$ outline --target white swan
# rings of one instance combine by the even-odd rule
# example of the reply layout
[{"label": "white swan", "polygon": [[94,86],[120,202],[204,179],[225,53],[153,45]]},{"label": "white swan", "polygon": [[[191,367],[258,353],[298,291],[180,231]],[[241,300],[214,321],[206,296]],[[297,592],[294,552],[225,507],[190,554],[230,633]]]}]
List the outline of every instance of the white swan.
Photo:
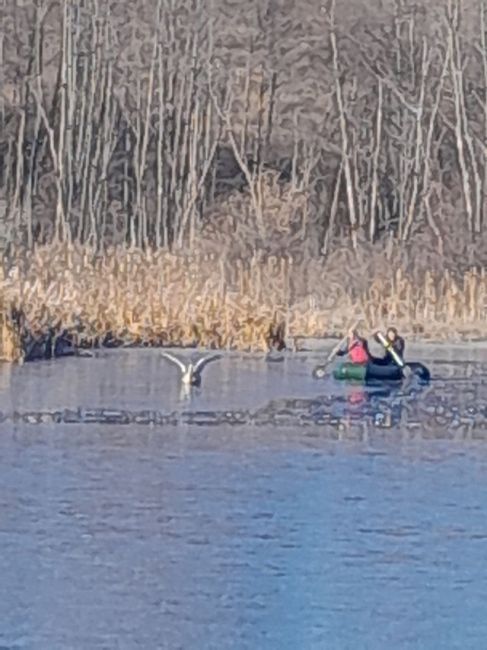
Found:
[{"label": "white swan", "polygon": [[182,383],[187,386],[201,386],[201,373],[204,367],[209,363],[214,360],[221,358],[221,355],[217,354],[207,356],[200,358],[195,364],[193,361],[185,362],[170,353],[164,352],[163,351],[162,356],[180,368],[182,375]]}]

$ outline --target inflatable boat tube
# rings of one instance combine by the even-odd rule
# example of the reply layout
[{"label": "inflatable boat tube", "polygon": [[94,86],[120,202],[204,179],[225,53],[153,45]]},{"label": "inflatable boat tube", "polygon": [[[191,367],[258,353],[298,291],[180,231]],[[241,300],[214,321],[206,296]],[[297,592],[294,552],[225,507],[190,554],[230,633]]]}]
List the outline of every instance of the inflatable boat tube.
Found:
[{"label": "inflatable boat tube", "polygon": [[[333,376],[336,380],[345,381],[349,381],[366,382],[371,380],[382,381],[402,381],[404,376],[401,368],[394,364],[385,365],[381,365],[370,362],[366,364],[356,364],[349,362],[345,362],[338,365],[333,372]],[[412,372],[416,376],[423,382],[429,382],[430,378],[430,372],[422,363],[415,362],[405,364]]]}]

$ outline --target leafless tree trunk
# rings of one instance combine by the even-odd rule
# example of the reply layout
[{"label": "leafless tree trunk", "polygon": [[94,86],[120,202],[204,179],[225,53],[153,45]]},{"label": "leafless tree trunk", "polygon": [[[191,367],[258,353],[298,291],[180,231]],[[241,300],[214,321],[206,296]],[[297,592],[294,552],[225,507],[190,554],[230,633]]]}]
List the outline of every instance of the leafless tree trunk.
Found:
[{"label": "leafless tree trunk", "polygon": [[426,39],[423,39],[422,58],[420,84],[419,97],[416,116],[415,141],[414,148],[414,156],[411,173],[412,173],[412,186],[407,207],[406,217],[402,233],[402,237],[403,241],[407,240],[418,208],[418,201],[420,186],[419,182],[424,153],[423,132],[423,118],[425,107],[425,99],[426,85],[430,67],[430,55]]},{"label": "leafless tree trunk", "polygon": [[369,221],[369,238],[372,243],[374,240],[377,228],[377,213],[378,182],[379,160],[382,141],[383,104],[383,85],[381,79],[378,80],[377,105],[376,120],[375,139],[373,155],[372,171],[371,194]]},{"label": "leafless tree trunk", "polygon": [[[472,146],[467,124],[463,88],[463,78],[459,38],[458,35],[460,15],[460,8],[458,0],[449,0],[447,14],[448,36],[448,49],[450,57],[450,68],[454,95],[455,117],[455,127],[456,144],[462,180],[463,193],[469,228],[472,233],[476,228],[480,205],[479,197],[480,193],[480,179],[475,168],[475,158],[472,154]],[[470,153],[471,162],[474,166],[473,173],[473,180],[467,157]],[[475,201],[472,200],[475,192]]]},{"label": "leafless tree trunk", "polygon": [[333,68],[335,80],[335,94],[338,108],[342,143],[342,155],[347,197],[349,217],[351,230],[352,244],[355,249],[357,245],[356,233],[357,221],[353,177],[350,156],[350,151],[347,121],[342,89],[341,78],[338,57],[338,50],[336,33],[335,28],[335,0],[332,0],[330,14],[330,39],[332,50],[333,64]]}]

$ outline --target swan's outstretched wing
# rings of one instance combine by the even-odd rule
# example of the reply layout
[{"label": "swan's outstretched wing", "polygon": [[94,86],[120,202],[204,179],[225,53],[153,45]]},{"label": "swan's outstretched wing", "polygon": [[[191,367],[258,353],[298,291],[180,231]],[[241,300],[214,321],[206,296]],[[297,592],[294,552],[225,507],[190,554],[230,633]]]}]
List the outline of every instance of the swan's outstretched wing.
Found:
[{"label": "swan's outstretched wing", "polygon": [[213,354],[215,355],[206,356],[201,358],[196,362],[194,366],[194,370],[197,372],[201,371],[204,367],[205,366],[212,361],[216,360],[221,358],[223,356],[220,354]]},{"label": "swan's outstretched wing", "polygon": [[162,356],[166,359],[177,365],[180,368],[181,372],[185,373],[186,371],[186,367],[182,361],[168,352],[162,352]]}]

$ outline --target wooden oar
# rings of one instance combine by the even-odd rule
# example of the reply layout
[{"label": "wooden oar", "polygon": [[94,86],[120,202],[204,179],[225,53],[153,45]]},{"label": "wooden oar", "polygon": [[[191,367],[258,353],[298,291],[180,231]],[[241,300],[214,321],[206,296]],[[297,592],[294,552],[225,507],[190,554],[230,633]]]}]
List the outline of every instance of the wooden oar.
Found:
[{"label": "wooden oar", "polygon": [[355,329],[358,325],[361,319],[358,319],[348,328],[347,333],[334,347],[325,361],[324,364],[315,367],[312,374],[315,378],[322,379],[325,375],[327,366],[331,363],[342,346],[348,338],[348,333],[351,329]]},{"label": "wooden oar", "polygon": [[413,374],[411,369],[406,365],[404,361],[393,347],[386,337],[380,332],[377,332],[377,337],[386,350],[389,352],[396,363],[402,370],[404,377],[407,378]]}]

